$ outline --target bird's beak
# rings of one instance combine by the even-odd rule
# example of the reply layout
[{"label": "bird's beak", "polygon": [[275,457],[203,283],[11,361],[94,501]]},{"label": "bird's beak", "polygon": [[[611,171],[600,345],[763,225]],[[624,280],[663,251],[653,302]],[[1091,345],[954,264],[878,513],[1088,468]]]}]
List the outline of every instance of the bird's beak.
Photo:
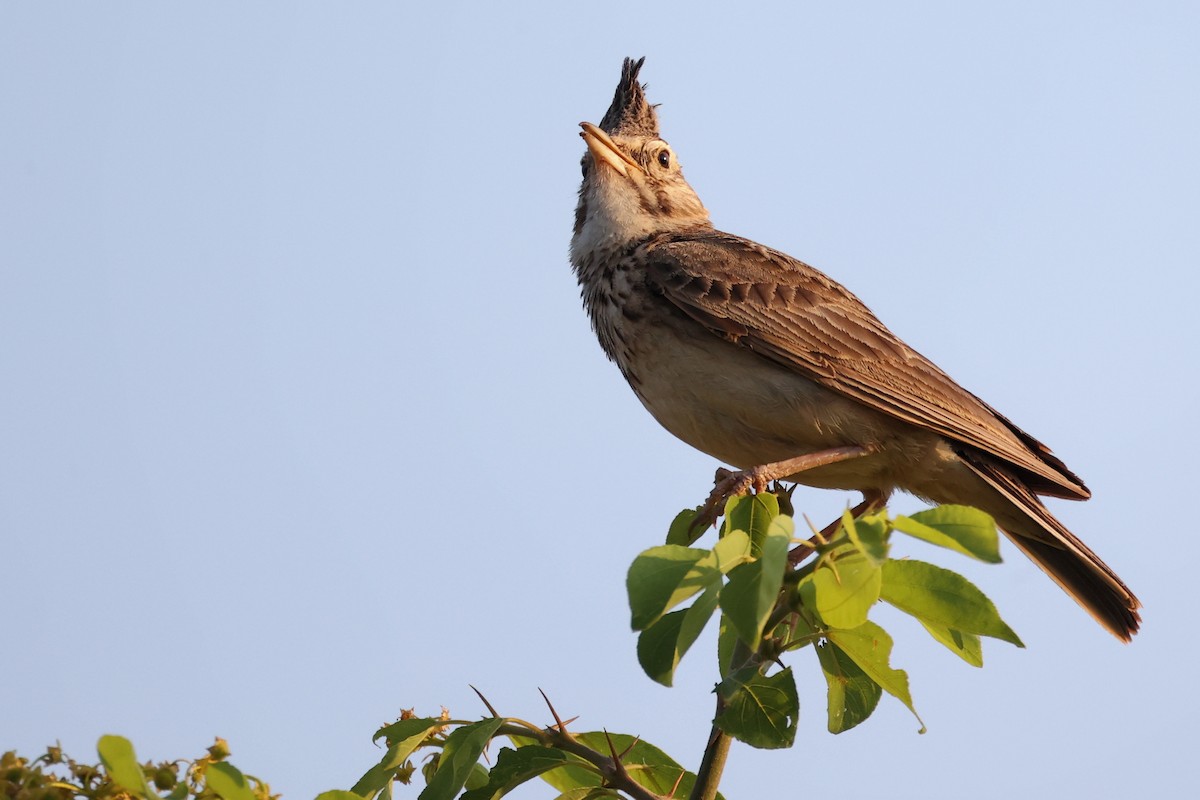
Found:
[{"label": "bird's beak", "polygon": [[588,147],[594,158],[607,164],[623,176],[628,176],[628,167],[640,169],[639,165],[627,155],[620,151],[609,135],[596,126],[588,122],[580,122],[582,130],[581,135]]}]

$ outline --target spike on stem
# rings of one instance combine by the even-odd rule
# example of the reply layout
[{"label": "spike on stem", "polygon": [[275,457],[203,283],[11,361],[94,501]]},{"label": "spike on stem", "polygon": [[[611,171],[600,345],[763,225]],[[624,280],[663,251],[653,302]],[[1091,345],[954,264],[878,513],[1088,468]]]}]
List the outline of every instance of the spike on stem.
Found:
[{"label": "spike on stem", "polygon": [[623,753],[619,754],[616,752],[615,745],[607,729],[604,729],[604,733],[616,773],[623,778],[627,779],[631,779],[621,759]]},{"label": "spike on stem", "polygon": [[681,769],[677,778],[671,789],[666,796],[669,798],[674,798],[681,784],[683,779],[686,774],[686,770]]},{"label": "spike on stem", "polygon": [[491,714],[493,718],[500,718],[500,715],[478,688],[469,684],[470,687],[477,695]]},{"label": "spike on stem", "polygon": [[[538,691],[542,696],[555,720],[555,727],[561,735],[569,739],[573,738],[566,728],[567,723],[563,721],[544,691],[539,687]],[[573,721],[579,717],[573,717],[570,721]]]}]

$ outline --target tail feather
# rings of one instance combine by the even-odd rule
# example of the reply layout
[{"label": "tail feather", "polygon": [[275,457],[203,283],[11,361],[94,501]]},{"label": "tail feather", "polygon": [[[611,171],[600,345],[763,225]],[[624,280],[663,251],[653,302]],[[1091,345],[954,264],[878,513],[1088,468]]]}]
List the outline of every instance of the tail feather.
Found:
[{"label": "tail feather", "polygon": [[1128,642],[1139,629],[1141,603],[1110,567],[1051,514],[1032,491],[1014,475],[982,458],[964,452],[964,463],[1009,502],[1005,509],[984,508],[996,518],[999,526],[1018,547],[1103,626],[1121,640]]}]

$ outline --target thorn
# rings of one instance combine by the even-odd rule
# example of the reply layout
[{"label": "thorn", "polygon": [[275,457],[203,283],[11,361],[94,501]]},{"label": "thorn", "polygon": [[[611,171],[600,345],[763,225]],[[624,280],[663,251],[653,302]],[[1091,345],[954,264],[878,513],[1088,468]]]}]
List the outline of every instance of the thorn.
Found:
[{"label": "thorn", "polygon": [[496,710],[481,692],[474,686],[469,684],[470,688],[474,691],[492,715],[493,718],[500,718],[500,716]]},{"label": "thorn", "polygon": [[640,741],[640,734],[639,736],[635,736],[633,740],[627,748],[621,752],[620,757],[626,756]]},{"label": "thorn", "polygon": [[[555,726],[561,735],[571,738],[566,728],[566,724],[561,718],[544,691],[539,687],[538,691],[542,696],[556,722]],[[573,721],[579,717],[573,717],[571,721]]]},{"label": "thorn", "polygon": [[667,795],[668,798],[673,798],[687,772],[681,768],[679,775]]},{"label": "thorn", "polygon": [[621,760],[621,755],[616,752],[614,743],[607,729],[603,730],[615,768],[620,776],[629,777]]}]

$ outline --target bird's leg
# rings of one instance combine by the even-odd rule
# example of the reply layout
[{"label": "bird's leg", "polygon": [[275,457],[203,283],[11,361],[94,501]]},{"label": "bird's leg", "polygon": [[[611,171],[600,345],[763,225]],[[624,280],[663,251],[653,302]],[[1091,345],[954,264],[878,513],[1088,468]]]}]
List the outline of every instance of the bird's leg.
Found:
[{"label": "bird's leg", "polygon": [[[829,524],[808,542],[797,545],[788,553],[788,561],[790,566],[795,567],[815,552],[814,542],[828,541],[837,531],[843,519],[839,517]],[[884,506],[888,499],[888,495],[876,489],[868,489],[863,491],[863,500],[850,510],[851,517],[855,519],[878,510]]]},{"label": "bird's leg", "polygon": [[714,488],[692,525],[693,530],[705,527],[715,521],[726,500],[732,496],[745,494],[752,489],[756,492],[763,492],[771,481],[830,464],[868,455],[876,451],[875,446],[863,445],[854,445],[827,449],[781,461],[765,464],[734,472],[722,469],[718,470]]}]

